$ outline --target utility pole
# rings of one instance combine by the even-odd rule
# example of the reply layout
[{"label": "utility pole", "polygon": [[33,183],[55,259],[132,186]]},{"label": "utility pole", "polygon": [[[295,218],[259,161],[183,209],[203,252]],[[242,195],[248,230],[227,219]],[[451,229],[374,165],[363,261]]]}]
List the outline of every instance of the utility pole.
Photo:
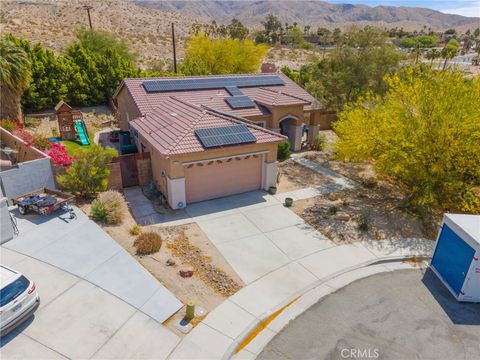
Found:
[{"label": "utility pole", "polygon": [[172,32],[172,36],[173,54],[174,68],[174,72],[177,73],[177,67],[176,52],[175,35],[174,23],[172,21],[171,26]]},{"label": "utility pole", "polygon": [[84,5],[82,8],[87,11],[88,17],[89,22],[90,30],[93,30],[91,19],[90,10],[93,9],[93,6],[88,5]]}]

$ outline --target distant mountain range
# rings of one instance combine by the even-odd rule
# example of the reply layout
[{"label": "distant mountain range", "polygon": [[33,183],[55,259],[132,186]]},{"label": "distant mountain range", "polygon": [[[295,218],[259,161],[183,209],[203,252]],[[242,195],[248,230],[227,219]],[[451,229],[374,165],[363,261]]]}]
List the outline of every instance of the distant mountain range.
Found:
[{"label": "distant mountain range", "polygon": [[480,26],[480,18],[466,17],[458,15],[448,14],[426,8],[406,7],[380,6],[372,7],[364,5],[340,4],[332,4],[324,1],[266,0],[254,1],[250,0],[240,1],[213,1],[201,0],[197,1],[159,0],[127,0],[142,7],[159,9],[165,11],[175,11],[187,16],[200,19],[198,21],[215,20],[219,23],[228,23],[234,16],[249,26],[260,26],[262,21],[267,14],[274,14],[284,23],[297,23],[301,26],[309,25],[313,28],[323,26],[331,28],[338,27],[344,27],[352,24],[365,25],[373,23],[378,26],[391,28],[392,27],[404,28],[406,30],[421,30],[425,26],[434,30],[444,30],[450,28],[455,28],[459,30],[474,29]]}]

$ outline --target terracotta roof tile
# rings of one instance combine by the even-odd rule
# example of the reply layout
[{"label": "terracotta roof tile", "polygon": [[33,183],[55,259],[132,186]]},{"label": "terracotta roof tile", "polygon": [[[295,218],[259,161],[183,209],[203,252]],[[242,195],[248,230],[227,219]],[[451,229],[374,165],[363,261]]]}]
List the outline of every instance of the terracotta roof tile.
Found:
[{"label": "terracotta roof tile", "polygon": [[132,120],[129,124],[142,135],[145,139],[159,150],[164,155],[184,154],[188,153],[201,152],[206,150],[202,145],[195,134],[195,129],[214,127],[226,126],[239,123],[246,124],[251,132],[257,139],[256,143],[265,143],[286,141],[286,137],[277,133],[229,116],[220,114],[197,105],[192,104],[177,96],[173,96],[170,92],[170,96],[163,99],[153,107],[151,107],[145,116]]},{"label": "terracotta roof tile", "polygon": [[[147,114],[163,100],[173,96],[183,99],[193,104],[200,105],[206,105],[224,112],[227,111],[238,116],[247,117],[258,116],[268,114],[268,111],[260,106],[254,108],[240,109],[231,109],[224,99],[231,95],[224,89],[195,90],[164,92],[157,92],[147,93],[142,85],[145,80],[171,80],[171,77],[158,77],[156,78],[130,78],[124,79],[114,95],[115,98],[122,86],[127,88],[142,114]],[[300,100],[304,101],[304,110],[307,111],[314,109],[323,109],[322,105],[313,97],[307,92],[283,74],[277,74],[286,84],[266,87],[242,87],[240,90],[254,100],[267,98],[271,99],[272,95],[266,94],[265,90],[279,92],[283,93],[278,100],[278,105],[294,103],[295,99],[299,100],[294,104],[298,104]],[[179,77],[179,79],[200,79],[205,78],[200,76],[190,76],[186,77]],[[225,77],[229,77],[233,76],[238,77],[243,75],[226,75],[222,76],[209,76],[212,78]],[[244,76],[272,76],[263,74],[247,74]]]}]

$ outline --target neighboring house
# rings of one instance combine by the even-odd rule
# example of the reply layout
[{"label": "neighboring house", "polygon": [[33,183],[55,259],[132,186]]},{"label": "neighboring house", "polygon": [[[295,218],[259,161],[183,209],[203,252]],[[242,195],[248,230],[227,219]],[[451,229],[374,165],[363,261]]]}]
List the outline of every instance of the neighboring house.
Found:
[{"label": "neighboring house", "polygon": [[322,106],[312,97],[287,77],[282,75],[248,75],[166,78],[151,78],[125,79],[114,94],[120,117],[120,129],[130,132],[140,152],[150,152],[153,179],[166,197],[172,208],[180,208],[189,203],[259,189],[265,189],[276,184],[277,172],[277,145],[288,138],[294,150],[300,149],[306,123],[309,129],[309,137],[313,138],[322,124]]}]

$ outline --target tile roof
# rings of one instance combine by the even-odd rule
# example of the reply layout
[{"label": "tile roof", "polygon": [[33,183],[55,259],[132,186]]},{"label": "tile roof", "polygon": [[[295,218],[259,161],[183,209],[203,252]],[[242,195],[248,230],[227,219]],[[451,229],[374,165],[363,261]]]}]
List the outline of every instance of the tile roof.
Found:
[{"label": "tile roof", "polygon": [[204,128],[226,126],[239,123],[246,124],[257,140],[257,144],[273,142],[277,142],[286,141],[286,137],[274,132],[249,123],[248,121],[238,119],[234,117],[222,114],[197,105],[192,104],[177,96],[169,93],[171,95],[162,99],[156,104],[149,109],[145,116],[130,121],[130,125],[142,135],[149,143],[160,151],[163,155],[185,154],[206,151],[195,134],[195,129]]},{"label": "tile roof", "polygon": [[[225,89],[191,90],[164,92],[146,92],[142,84],[147,80],[171,80],[171,77],[158,77],[156,78],[130,78],[124,79],[114,95],[115,97],[123,86],[127,88],[139,109],[142,114],[151,114],[153,110],[163,100],[167,100],[171,97],[174,96],[199,106],[205,105],[223,112],[228,112],[240,117],[250,117],[270,114],[268,110],[260,105],[254,108],[237,109],[233,109],[223,100],[231,95]],[[254,101],[259,101],[259,104],[268,105],[292,105],[303,104],[305,112],[314,109],[322,109],[323,107],[316,99],[286,76],[283,74],[277,74],[286,84],[280,85],[253,87],[242,87],[240,90]],[[186,77],[179,77],[179,79],[203,79],[206,77],[198,76],[190,76]],[[240,77],[244,75],[217,75],[208,77],[211,78],[227,77],[231,76]],[[271,76],[271,74],[247,74],[243,76]]]}]

